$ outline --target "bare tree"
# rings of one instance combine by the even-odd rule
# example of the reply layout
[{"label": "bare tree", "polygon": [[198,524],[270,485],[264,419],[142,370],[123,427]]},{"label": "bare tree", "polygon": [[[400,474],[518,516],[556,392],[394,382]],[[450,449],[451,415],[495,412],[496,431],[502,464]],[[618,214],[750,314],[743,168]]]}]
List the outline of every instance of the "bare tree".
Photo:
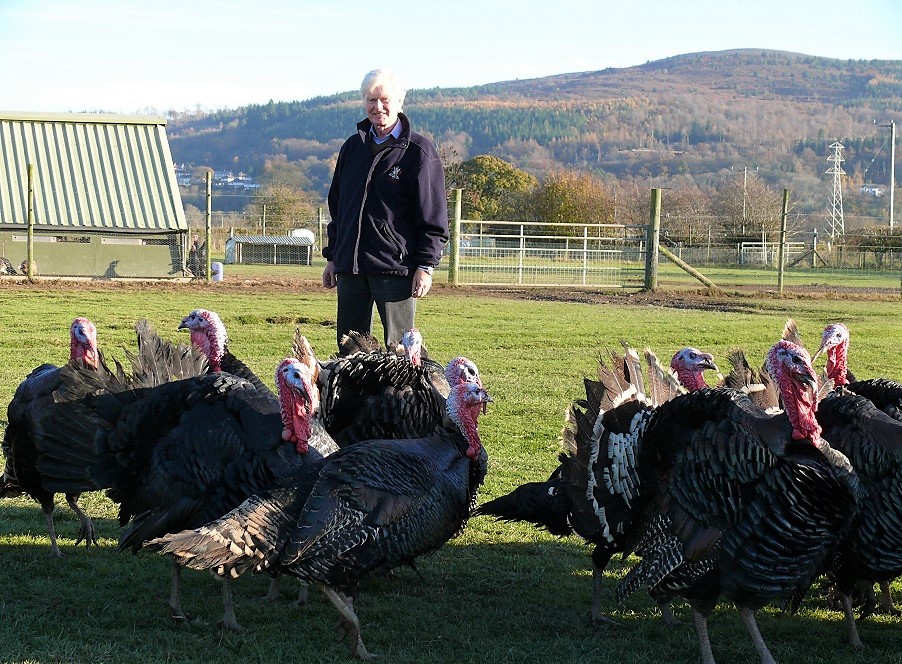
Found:
[{"label": "bare tree", "polygon": [[268,234],[286,234],[293,228],[301,227],[311,222],[316,217],[316,210],[310,199],[309,195],[302,189],[286,184],[271,184],[263,187],[246,210],[251,216],[260,220],[261,224],[265,221],[265,228]]},{"label": "bare tree", "polygon": [[779,230],[782,202],[781,194],[770,188],[759,176],[757,172],[747,171],[731,171],[726,177],[724,183],[719,188],[714,204],[714,211],[718,218],[720,227],[726,237],[733,238],[760,238],[762,233],[772,233]]}]

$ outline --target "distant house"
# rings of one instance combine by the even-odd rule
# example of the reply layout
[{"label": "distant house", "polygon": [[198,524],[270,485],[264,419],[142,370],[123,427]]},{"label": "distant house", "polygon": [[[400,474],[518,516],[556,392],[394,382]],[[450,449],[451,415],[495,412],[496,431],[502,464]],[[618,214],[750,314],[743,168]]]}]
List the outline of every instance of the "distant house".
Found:
[{"label": "distant house", "polygon": [[259,189],[260,186],[255,179],[240,171],[237,175],[230,171],[222,173],[214,173],[212,185],[215,187],[227,188],[231,188],[235,190],[252,190]]},{"label": "distant house", "polygon": [[17,265],[27,257],[28,192],[28,165],[33,165],[33,206],[34,232],[33,255],[40,276],[160,278],[184,276],[188,230],[162,117],[106,114],[65,114],[0,112],[0,255]]},{"label": "distant house", "polygon": [[882,197],[885,192],[885,187],[871,184],[865,184],[860,187],[860,193],[864,194],[868,194],[877,197]]}]

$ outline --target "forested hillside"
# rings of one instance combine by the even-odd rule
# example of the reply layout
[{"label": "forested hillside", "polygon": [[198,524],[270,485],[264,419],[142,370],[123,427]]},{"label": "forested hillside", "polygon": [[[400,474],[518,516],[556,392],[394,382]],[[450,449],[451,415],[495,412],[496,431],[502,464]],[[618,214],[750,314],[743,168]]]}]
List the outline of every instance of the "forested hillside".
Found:
[{"label": "forested hillside", "polygon": [[[752,171],[771,187],[791,189],[797,212],[822,212],[832,188],[826,175],[830,143],[841,140],[850,192],[867,182],[889,182],[889,130],[878,125],[902,120],[902,61],[843,61],[777,51],[736,50],[682,55],[633,67],[504,82],[470,88],[411,90],[404,108],[417,129],[434,137],[446,160],[463,160],[482,154],[494,155],[539,178],[560,169],[587,171],[618,187],[637,185],[712,190],[737,172]],[[363,115],[356,90],[335,96],[227,110],[204,116],[176,116],[169,121],[168,132],[174,159],[190,165],[245,172],[261,179],[289,179],[321,200],[325,194],[338,148]]]}]

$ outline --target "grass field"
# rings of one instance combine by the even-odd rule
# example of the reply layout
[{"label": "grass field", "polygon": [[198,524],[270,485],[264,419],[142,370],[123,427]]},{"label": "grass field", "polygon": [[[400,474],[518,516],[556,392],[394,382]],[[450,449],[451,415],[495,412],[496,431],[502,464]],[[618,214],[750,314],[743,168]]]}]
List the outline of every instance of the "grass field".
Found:
[{"label": "grass field", "polygon": [[[724,371],[727,351],[740,346],[752,357],[763,357],[789,316],[795,317],[809,346],[817,346],[824,324],[841,319],[852,329],[851,368],[860,375],[902,378],[899,326],[902,304],[897,298],[735,297],[702,309],[670,307],[667,296],[639,305],[628,301],[599,304],[512,298],[484,292],[437,288],[419,304],[418,321],[433,357],[444,361],[462,353],[477,362],[494,403],[479,422],[491,465],[479,502],[495,497],[526,481],[544,479],[556,465],[564,408],[581,394],[581,379],[594,373],[598,355],[624,339],[639,347],[649,345],[665,358],[686,344],[712,352]],[[116,554],[116,508],[99,492],[82,499],[101,531],[101,546],[87,550],[73,545],[78,522],[58,496],[57,523],[65,559],[51,559],[43,518],[36,503],[24,497],[0,503],[0,661],[21,663],[254,662],[346,662],[347,648],[337,642],[335,609],[316,591],[307,607],[263,600],[269,578],[254,575],[235,583],[237,616],[245,629],[239,634],[224,633],[216,623],[222,611],[218,583],[205,574],[186,571],[183,605],[199,619],[191,624],[175,624],[168,619],[169,561],[154,555]],[[587,616],[591,592],[590,550],[577,538],[559,539],[534,529],[481,517],[471,520],[464,534],[411,570],[364,582],[357,606],[367,646],[390,662],[515,662],[686,663],[698,661],[697,641],[686,605],[676,605],[682,627],[663,628],[649,599],[636,595],[615,611],[622,627],[590,627]],[[107,355],[122,357],[121,347],[133,347],[133,324],[146,316],[165,337],[186,340],[175,330],[182,316],[198,306],[219,311],[229,331],[232,350],[272,386],[275,366],[287,353],[297,324],[323,357],[334,351],[334,294],[302,282],[271,287],[256,280],[254,269],[230,265],[223,284],[50,285],[0,284],[0,403],[7,404],[20,380],[38,363],[66,361],[69,323],[84,314],[96,322],[100,344]],[[758,623],[776,658],[782,662],[869,663],[902,663],[899,617],[875,616],[859,626],[867,649],[858,655],[845,646],[841,615],[816,588],[797,615],[791,617],[763,610]],[[714,653],[719,662],[757,662],[757,655],[733,608],[724,603],[710,620]],[[607,572],[612,608],[614,586],[627,567],[617,560]]]}]

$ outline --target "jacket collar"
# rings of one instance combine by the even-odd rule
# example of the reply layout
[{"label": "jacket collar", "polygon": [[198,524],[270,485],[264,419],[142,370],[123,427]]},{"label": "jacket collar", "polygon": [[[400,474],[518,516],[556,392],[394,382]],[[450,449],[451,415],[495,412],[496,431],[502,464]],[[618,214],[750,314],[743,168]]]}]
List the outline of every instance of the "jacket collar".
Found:
[{"label": "jacket collar", "polygon": [[[401,125],[401,132],[396,143],[399,147],[406,148],[410,141],[410,124],[409,120],[403,112],[399,112],[398,115]],[[369,133],[371,129],[372,124],[370,120],[365,118],[357,124],[358,135],[362,142],[366,142]]]}]

